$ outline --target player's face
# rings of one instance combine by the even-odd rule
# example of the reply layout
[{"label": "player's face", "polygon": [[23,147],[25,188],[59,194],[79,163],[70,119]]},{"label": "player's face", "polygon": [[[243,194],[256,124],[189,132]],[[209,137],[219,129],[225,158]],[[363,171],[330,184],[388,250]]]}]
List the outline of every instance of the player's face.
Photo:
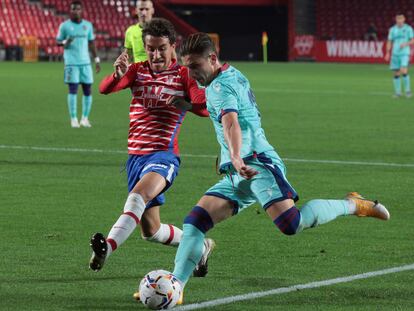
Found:
[{"label": "player's face", "polygon": [[170,66],[172,59],[173,52],[175,48],[175,44],[170,44],[168,37],[158,37],[147,35],[145,38],[145,50],[147,55],[148,61],[150,65],[152,70],[157,72],[165,70]]},{"label": "player's face", "polygon": [[396,24],[401,27],[405,22],[405,16],[403,15],[397,15],[396,18]]},{"label": "player's face", "polygon": [[145,23],[149,22],[152,18],[154,13],[154,10],[153,5],[151,1],[139,1],[137,2],[136,11],[138,18],[139,23]]},{"label": "player's face", "polygon": [[71,19],[79,20],[81,19],[82,11],[82,7],[81,5],[73,4],[75,5],[71,5],[71,8],[70,13]]},{"label": "player's face", "polygon": [[217,58],[216,54],[211,54],[206,57],[206,56],[195,54],[191,54],[183,57],[182,59],[184,66],[188,67],[190,76],[194,79],[201,85],[205,86],[209,85],[214,78],[215,70],[215,65]]}]

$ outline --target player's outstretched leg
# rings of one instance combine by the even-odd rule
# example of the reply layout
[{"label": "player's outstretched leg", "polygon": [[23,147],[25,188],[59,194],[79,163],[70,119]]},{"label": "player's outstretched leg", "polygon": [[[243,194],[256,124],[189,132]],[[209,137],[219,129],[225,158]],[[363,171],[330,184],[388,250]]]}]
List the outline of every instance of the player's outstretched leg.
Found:
[{"label": "player's outstretched leg", "polygon": [[[384,220],[388,220],[390,217],[388,210],[381,204],[377,201],[368,200],[364,198],[356,192],[353,192],[348,194],[344,200],[324,200],[320,199],[312,200],[304,204],[300,210],[293,206],[277,216],[274,220],[275,225],[286,235],[292,235],[302,231],[305,229],[312,228],[329,222],[340,216],[352,215],[372,217]],[[277,209],[279,202],[278,202],[268,208],[267,212],[270,216],[272,213],[271,209]]]},{"label": "player's outstretched leg", "polygon": [[89,266],[93,271],[99,271],[110,254],[129,237],[139,223],[140,220],[145,209],[145,203],[140,194],[134,193],[130,193],[126,201],[123,214],[119,218],[110,231],[106,239],[102,234],[94,234],[104,239],[107,247],[105,254],[97,254],[94,248],[94,243],[91,242],[92,251],[93,251]]},{"label": "player's outstretched leg", "polygon": [[206,232],[211,229],[214,225],[213,221],[208,212],[200,206],[195,206],[189,215],[185,218],[183,228],[183,236],[177,251],[175,261],[175,267],[173,273],[182,284],[183,288],[202,257],[203,253],[205,236]]}]

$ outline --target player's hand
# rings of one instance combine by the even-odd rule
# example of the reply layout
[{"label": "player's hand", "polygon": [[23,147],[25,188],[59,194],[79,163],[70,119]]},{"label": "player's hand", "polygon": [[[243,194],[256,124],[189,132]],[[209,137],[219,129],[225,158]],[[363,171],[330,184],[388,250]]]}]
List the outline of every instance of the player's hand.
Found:
[{"label": "player's hand", "polygon": [[97,72],[98,74],[101,70],[101,68],[100,63],[95,63],[96,74]]},{"label": "player's hand", "polygon": [[128,55],[126,52],[123,52],[116,60],[114,63],[115,75],[117,79],[119,79],[123,77],[127,71],[129,66]]},{"label": "player's hand", "polygon": [[387,60],[387,63],[390,59],[390,53],[386,53],[385,57],[384,58],[386,62]]},{"label": "player's hand", "polygon": [[192,104],[188,102],[184,99],[181,97],[175,96],[168,98],[166,105],[172,107],[170,106],[175,107],[183,111],[187,111],[191,109],[192,108]]},{"label": "player's hand", "polygon": [[251,167],[246,165],[243,160],[239,157],[232,159],[232,163],[235,169],[236,169],[240,176],[248,180],[252,178],[259,173],[259,172],[254,169]]},{"label": "player's hand", "polygon": [[64,49],[68,48],[71,43],[74,39],[73,37],[69,37],[69,38],[63,41],[63,45]]},{"label": "player's hand", "polygon": [[405,42],[400,44],[400,48],[402,49],[408,46],[409,44]]}]

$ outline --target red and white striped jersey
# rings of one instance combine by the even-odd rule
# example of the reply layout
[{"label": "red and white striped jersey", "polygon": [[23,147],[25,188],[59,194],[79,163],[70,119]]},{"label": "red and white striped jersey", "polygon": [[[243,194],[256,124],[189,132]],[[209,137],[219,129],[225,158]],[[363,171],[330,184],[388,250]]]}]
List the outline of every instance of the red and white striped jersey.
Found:
[{"label": "red and white striped jersey", "polygon": [[192,112],[200,116],[207,117],[205,93],[204,89],[200,89],[194,79],[189,77],[189,73],[187,68],[178,64],[174,59],[173,62],[166,71],[158,72],[153,72],[150,67],[148,61],[131,64],[126,73],[121,79],[116,80],[114,74],[106,77],[100,84],[100,92],[104,94],[112,93],[126,88],[130,88],[132,92],[132,98],[129,115],[130,119],[128,142],[128,154],[147,154],[162,151],[172,151],[179,156],[178,139],[179,131],[186,112],[170,106],[166,105],[168,98],[175,96],[182,97],[193,104]]}]

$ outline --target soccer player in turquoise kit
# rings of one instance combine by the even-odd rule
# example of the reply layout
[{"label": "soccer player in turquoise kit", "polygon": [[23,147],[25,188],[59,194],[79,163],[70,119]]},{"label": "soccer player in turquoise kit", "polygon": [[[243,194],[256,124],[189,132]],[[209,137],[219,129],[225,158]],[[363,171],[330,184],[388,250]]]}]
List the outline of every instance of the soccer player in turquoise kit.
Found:
[{"label": "soccer player in turquoise kit", "polygon": [[410,78],[408,74],[408,67],[410,59],[410,47],[414,42],[414,35],[412,27],[405,23],[405,15],[398,13],[395,18],[397,23],[389,29],[388,39],[386,47],[386,53],[385,57],[386,61],[390,60],[390,69],[394,71],[393,86],[394,84],[394,97],[398,99],[402,95],[400,76],[402,75],[403,84],[406,97],[408,98],[412,96],[410,85]]},{"label": "soccer player in turquoise kit", "polygon": [[[100,60],[97,54],[96,47],[94,41],[95,38],[92,23],[81,18],[82,12],[82,5],[80,1],[72,1],[70,8],[70,19],[62,23],[59,28],[58,34],[56,39],[58,44],[64,47],[64,82],[69,86],[69,93],[67,99],[72,128],[87,127],[91,127],[89,120],[89,115],[91,110],[92,102],[91,88],[93,81],[93,77],[89,53],[89,49],[95,61],[96,73],[100,72]],[[80,83],[83,90],[82,105],[82,116],[80,124],[77,117],[77,90]]]},{"label": "soccer player in turquoise kit", "polygon": [[344,200],[313,200],[305,203],[300,210],[294,205],[299,196],[286,178],[286,167],[274,148],[270,145],[261,126],[260,114],[248,80],[240,71],[229,65],[220,63],[213,43],[206,33],[197,33],[190,36],[183,44],[181,49],[184,65],[189,68],[190,76],[206,87],[207,108],[215,129],[218,141],[221,147],[221,156],[220,171],[226,175],[223,179],[209,189],[184,220],[183,235],[176,254],[174,274],[184,287],[202,255],[204,237],[208,230],[212,229],[214,225],[234,215],[256,202],[260,203],[267,214],[283,234],[293,235],[302,231],[328,222],[341,215],[353,215],[373,217],[388,221],[390,215],[386,208],[376,201],[367,200],[355,192],[349,193]]}]

